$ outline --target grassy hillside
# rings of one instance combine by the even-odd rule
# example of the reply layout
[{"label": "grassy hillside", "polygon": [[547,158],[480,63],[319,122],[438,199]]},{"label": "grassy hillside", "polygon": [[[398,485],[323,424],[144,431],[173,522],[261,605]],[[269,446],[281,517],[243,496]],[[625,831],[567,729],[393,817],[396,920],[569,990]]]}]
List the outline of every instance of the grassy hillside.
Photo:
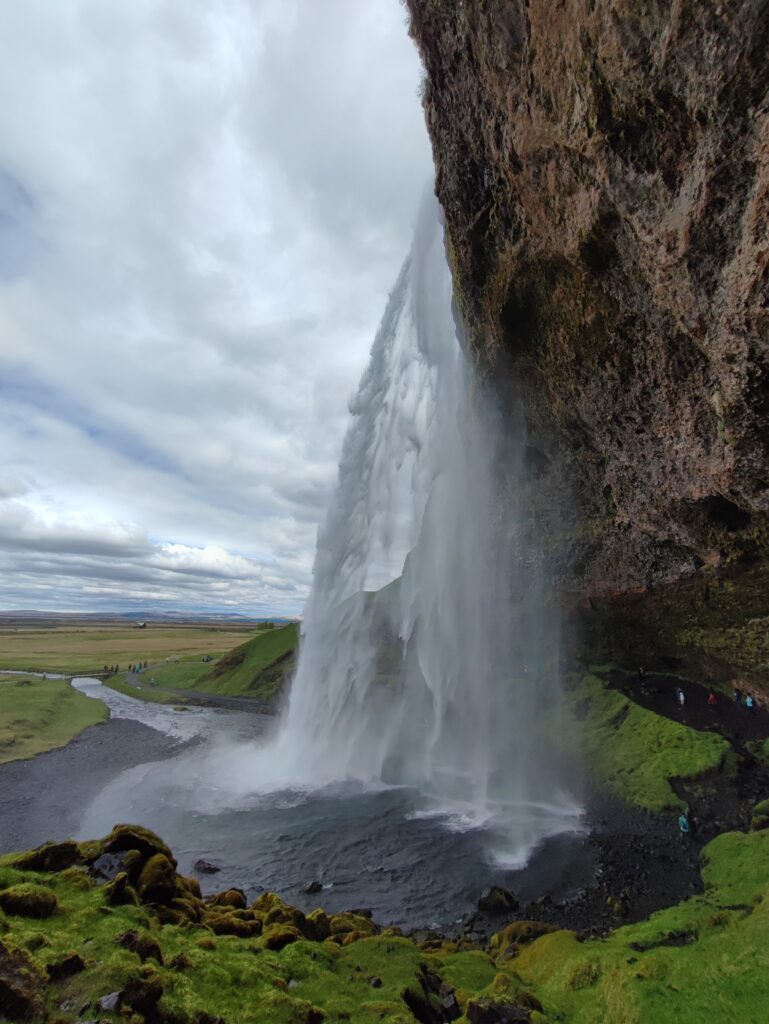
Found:
[{"label": "grassy hillside", "polygon": [[293,670],[299,637],[299,624],[292,623],[279,628],[263,629],[246,641],[225,654],[214,664],[203,662],[199,655],[184,655],[159,664],[151,664],[145,672],[134,681],[126,682],[122,675],[108,679],[107,684],[124,693],[150,701],[166,703],[183,701],[183,690],[222,696],[251,697],[268,703],[277,696]]},{"label": "grassy hillside", "polygon": [[228,696],[250,696],[267,701],[276,696],[293,667],[295,654],[299,639],[299,624],[293,623],[281,628],[263,632],[236,648],[220,659],[210,672],[196,680],[193,688]]},{"label": "grassy hillside", "polygon": [[108,716],[107,707],[100,701],[89,698],[74,689],[64,680],[28,679],[22,676],[0,677],[0,763],[26,758],[47,750],[65,745],[86,727],[104,721]]}]

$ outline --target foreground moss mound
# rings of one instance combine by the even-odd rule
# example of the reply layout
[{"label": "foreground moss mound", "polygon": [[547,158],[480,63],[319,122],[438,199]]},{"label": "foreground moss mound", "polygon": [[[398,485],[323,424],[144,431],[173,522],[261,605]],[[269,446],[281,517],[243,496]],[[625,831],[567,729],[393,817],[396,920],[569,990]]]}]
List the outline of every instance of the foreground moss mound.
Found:
[{"label": "foreground moss mound", "polygon": [[[178,875],[172,852],[157,836],[141,827],[122,825],[103,840],[80,844],[74,864],[71,843],[48,844],[43,849],[0,859],[0,910],[0,1020],[67,1023],[85,1020],[187,1024],[274,1022],[278,1024],[315,1024],[320,1021],[399,1022],[454,1020],[477,1000],[494,1001],[501,992],[508,1007],[531,998],[513,972],[480,949],[460,949],[456,943],[445,943],[428,952],[393,929],[382,929],[361,911],[330,915],[319,909],[306,915],[273,893],[264,893],[249,904],[243,891],[234,888],[203,900],[197,881]],[[49,868],[53,864],[68,864],[61,870],[33,870],[30,864]]]},{"label": "foreground moss mound", "polygon": [[46,846],[44,855],[7,856],[0,861],[0,902],[15,904],[9,893],[45,893],[50,916],[0,910],[0,1020],[66,1024],[82,1021],[169,1024],[216,1024],[353,1022],[403,1024],[459,1020],[479,1024],[511,1021],[592,1024],[695,1024],[711,1019],[738,1024],[765,1024],[769,995],[769,831],[723,834],[705,849],[703,871],[706,892],[600,940],[579,941],[576,934],[529,921],[509,922],[482,948],[469,942],[432,939],[421,946],[392,929],[383,929],[358,911],[328,916],[322,909],[306,915],[270,892],[249,903],[243,891],[233,888],[203,901],[197,881],[179,876],[171,850],[150,831],[121,825],[102,841],[80,844],[78,862],[57,871],[29,869],[30,864],[66,863],[71,857],[71,845]]}]

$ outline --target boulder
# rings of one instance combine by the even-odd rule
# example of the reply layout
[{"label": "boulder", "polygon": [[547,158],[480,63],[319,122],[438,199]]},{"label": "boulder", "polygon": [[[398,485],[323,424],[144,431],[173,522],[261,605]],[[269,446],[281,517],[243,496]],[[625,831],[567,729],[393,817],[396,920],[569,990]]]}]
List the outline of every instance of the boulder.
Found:
[{"label": "boulder", "polygon": [[0,941],[0,1018],[5,1018],[11,1021],[30,1021],[39,1019],[43,1012],[45,976],[39,964],[25,951],[11,944]]},{"label": "boulder", "polygon": [[510,924],[498,932],[492,935],[489,944],[490,951],[496,956],[515,955],[520,948],[542,936],[556,930],[555,926],[534,921],[518,921]]},{"label": "boulder", "polygon": [[377,928],[369,918],[352,912],[343,913],[332,915],[329,920],[330,928],[330,934],[333,936],[355,931],[362,933],[364,935],[373,935],[377,933]]},{"label": "boulder", "polygon": [[484,890],[479,898],[477,905],[481,912],[494,915],[499,915],[513,912],[518,908],[518,903],[512,892],[500,886],[491,886]]},{"label": "boulder", "polygon": [[303,894],[317,894],[323,890],[323,883],[317,880],[312,880],[305,884],[302,890]]},{"label": "boulder", "polygon": [[115,878],[104,887],[104,892],[106,900],[111,906],[132,905],[138,905],[138,897],[134,889],[129,882],[129,878],[126,872],[120,872]]},{"label": "boulder", "polygon": [[120,1000],[120,993],[118,990],[100,997],[97,1001],[97,1007],[100,1011],[107,1012],[115,1011],[118,1007]]},{"label": "boulder", "polygon": [[303,938],[302,933],[295,927],[288,924],[276,923],[267,926],[262,933],[262,940],[266,948],[273,951],[277,951],[294,942]]},{"label": "boulder", "polygon": [[330,934],[330,921],[328,915],[322,909],[318,908],[307,915],[304,926],[303,931],[306,937],[314,941],[324,941]]},{"label": "boulder", "polygon": [[193,866],[193,870],[200,874],[213,874],[221,871],[220,867],[204,859],[198,859]]},{"label": "boulder", "polygon": [[74,841],[67,840],[62,842],[48,842],[19,856],[12,862],[13,866],[22,870],[48,872],[54,872],[63,870],[81,862],[81,854],[80,849]]},{"label": "boulder", "polygon": [[163,854],[172,864],[175,870],[177,863],[166,843],[150,830],[134,825],[120,824],[115,826],[110,835],[104,840],[103,851],[109,853],[116,853],[135,850],[140,854],[143,860],[147,860],[157,854]]},{"label": "boulder", "polygon": [[125,870],[125,854],[117,853],[105,853],[96,858],[90,865],[89,870],[92,876],[98,880],[105,881],[112,881],[117,875]]},{"label": "boulder", "polygon": [[226,891],[209,896],[206,901],[209,906],[216,907],[228,907],[239,910],[246,909],[247,905],[245,894],[241,889],[235,888],[231,888]]},{"label": "boulder", "polygon": [[204,918],[204,923],[217,935],[233,935],[243,938],[249,938],[262,934],[263,928],[261,919],[247,912],[237,911],[229,911],[225,908],[220,908],[207,913]]},{"label": "boulder", "polygon": [[177,889],[175,871],[175,864],[164,853],[160,852],[152,855],[147,861],[138,879],[137,890],[142,901],[167,905],[177,896]]},{"label": "boulder", "polygon": [[0,891],[0,908],[10,915],[43,919],[51,917],[58,909],[58,902],[54,893],[50,890],[41,886],[29,884],[19,884]]}]

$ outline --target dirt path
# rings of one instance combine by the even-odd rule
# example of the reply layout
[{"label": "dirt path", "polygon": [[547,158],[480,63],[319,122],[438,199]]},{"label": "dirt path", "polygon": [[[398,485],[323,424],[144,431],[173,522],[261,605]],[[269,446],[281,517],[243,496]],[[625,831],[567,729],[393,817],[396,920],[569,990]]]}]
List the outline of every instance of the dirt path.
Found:
[{"label": "dirt path", "polygon": [[[658,714],[700,731],[719,732],[742,752],[748,742],[765,740],[769,735],[769,711],[756,707],[752,711],[719,692],[715,693],[718,702],[714,709],[707,704],[710,689],[702,684],[683,680],[672,675],[649,673],[643,681],[636,675],[613,669],[606,676],[612,688],[622,691],[636,703]],[[685,702],[683,708],[678,704],[676,692],[679,687],[683,690]]]}]

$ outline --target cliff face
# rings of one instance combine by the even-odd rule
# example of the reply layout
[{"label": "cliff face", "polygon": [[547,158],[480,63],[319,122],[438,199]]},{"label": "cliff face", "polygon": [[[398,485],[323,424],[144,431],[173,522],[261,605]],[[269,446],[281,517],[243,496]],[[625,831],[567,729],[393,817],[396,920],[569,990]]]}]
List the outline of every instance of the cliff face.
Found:
[{"label": "cliff face", "polygon": [[536,503],[552,537],[565,587],[596,597],[767,561],[769,537],[769,2],[757,0],[407,0],[426,71],[424,105],[434,153],[457,297],[472,352],[502,389],[522,400],[529,426]]}]

